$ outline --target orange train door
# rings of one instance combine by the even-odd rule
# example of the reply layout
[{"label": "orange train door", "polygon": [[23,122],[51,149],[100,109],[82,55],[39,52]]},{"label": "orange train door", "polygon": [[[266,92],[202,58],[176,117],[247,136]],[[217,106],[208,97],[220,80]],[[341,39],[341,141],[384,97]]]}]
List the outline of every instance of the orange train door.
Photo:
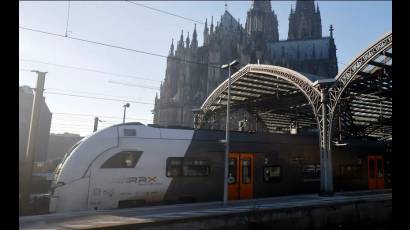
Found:
[{"label": "orange train door", "polygon": [[384,188],[384,167],[383,156],[368,156],[368,183],[369,189],[380,189]]},{"label": "orange train door", "polygon": [[229,159],[228,163],[229,167],[228,174],[228,200],[236,200],[240,199],[239,196],[239,167],[239,154],[234,153],[230,153],[229,155]]},{"label": "orange train door", "polygon": [[253,154],[247,153],[230,153],[229,158],[228,184],[228,199],[231,200],[245,199],[249,199],[253,198],[254,165],[254,161]]}]

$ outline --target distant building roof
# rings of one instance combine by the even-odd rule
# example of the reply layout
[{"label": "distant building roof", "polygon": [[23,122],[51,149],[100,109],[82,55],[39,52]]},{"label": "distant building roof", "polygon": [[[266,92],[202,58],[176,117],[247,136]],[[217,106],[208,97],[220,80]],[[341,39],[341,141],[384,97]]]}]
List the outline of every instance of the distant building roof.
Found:
[{"label": "distant building roof", "polygon": [[267,45],[269,52],[274,59],[279,59],[285,56],[287,60],[306,60],[328,59],[329,50],[330,42],[331,37],[325,37],[323,38],[307,40],[286,40],[273,43],[268,43]]},{"label": "distant building roof", "polygon": [[30,86],[22,85],[24,86],[20,86],[19,89],[23,92],[27,94],[29,94],[33,95],[33,90]]}]

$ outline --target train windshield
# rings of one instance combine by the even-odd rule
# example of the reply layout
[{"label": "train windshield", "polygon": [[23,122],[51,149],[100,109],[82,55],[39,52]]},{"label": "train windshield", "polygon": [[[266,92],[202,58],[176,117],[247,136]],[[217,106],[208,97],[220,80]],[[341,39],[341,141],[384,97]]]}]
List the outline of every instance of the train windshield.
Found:
[{"label": "train windshield", "polygon": [[69,150],[65,155],[61,163],[63,164],[73,151],[78,145],[82,143],[82,141],[80,141],[78,142],[69,149]]},{"label": "train windshield", "polygon": [[61,169],[62,166],[67,159],[73,151],[78,145],[82,143],[82,140],[79,141],[74,145],[70,148],[64,156],[60,164],[57,166],[55,171],[54,172],[54,177],[56,177],[59,173]]}]

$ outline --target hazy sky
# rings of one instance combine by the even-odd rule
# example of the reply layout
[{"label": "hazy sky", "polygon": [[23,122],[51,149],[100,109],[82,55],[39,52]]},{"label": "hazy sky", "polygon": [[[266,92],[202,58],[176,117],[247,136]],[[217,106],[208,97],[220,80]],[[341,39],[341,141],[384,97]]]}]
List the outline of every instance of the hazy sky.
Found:
[{"label": "hazy sky", "polygon": [[[131,102],[131,107],[127,109],[127,121],[138,121],[144,123],[152,123],[152,113],[154,97],[165,74],[166,59],[113,48],[76,41],[61,37],[55,37],[20,29],[19,44],[19,56],[20,60],[19,85],[35,86],[36,75],[26,70],[34,69],[49,72],[46,76],[46,101],[53,115],[51,132],[72,132],[84,135],[90,134],[93,128],[94,116],[98,116],[105,122],[99,123],[99,128],[122,122],[123,106],[126,102],[74,97],[60,94],[80,95],[91,97],[110,98],[142,102],[147,104]],[[178,40],[183,29],[185,38],[189,30],[192,39],[194,22],[135,5],[125,1],[95,1],[89,2],[71,1],[68,25],[69,36],[71,36],[148,52],[167,55],[172,38]],[[340,71],[357,55],[371,43],[392,29],[392,1],[318,1],[322,18],[323,36],[329,36],[329,24],[333,25]],[[64,35],[66,31],[68,6],[68,2],[60,1],[26,1],[19,1],[19,25],[25,27]],[[138,3],[153,7],[202,22],[214,15],[214,23],[219,20],[225,9],[225,1],[161,1],[147,2],[139,1]],[[291,6],[295,6],[295,1],[272,1],[272,7],[278,17],[280,39],[286,39],[288,31],[288,18]],[[228,11],[244,25],[246,20],[246,13],[251,5],[251,1],[228,1]],[[133,76],[134,78],[116,76],[61,67],[26,61],[31,60],[81,68],[94,69],[100,71]],[[197,23],[199,44],[202,44],[203,24]],[[149,86],[145,88],[136,87],[140,85]],[[143,78],[150,80],[134,79]]]}]

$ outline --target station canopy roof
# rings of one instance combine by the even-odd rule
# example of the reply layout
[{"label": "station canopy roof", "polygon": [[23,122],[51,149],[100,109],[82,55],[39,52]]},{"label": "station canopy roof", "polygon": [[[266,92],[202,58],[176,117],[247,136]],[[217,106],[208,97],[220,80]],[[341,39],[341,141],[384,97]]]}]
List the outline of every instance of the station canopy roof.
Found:
[{"label": "station canopy roof", "polygon": [[[361,67],[361,68],[353,77],[351,81],[347,86],[338,102],[340,106],[341,120],[342,125],[347,128],[341,130],[345,135],[356,136],[369,136],[379,138],[391,138],[392,134],[392,48],[391,46],[379,53],[373,58]],[[335,79],[342,81],[342,75],[339,75]]]},{"label": "station canopy roof", "polygon": [[[245,108],[255,117],[256,117],[265,124],[269,132],[285,132],[289,130],[291,122],[298,122],[299,127],[304,128],[316,128],[317,124],[309,102],[297,85],[281,77],[285,75],[291,75],[301,80],[304,84],[312,86],[315,81],[324,78],[316,75],[304,73],[299,73],[289,69],[277,66],[253,64],[248,64],[232,75],[230,91],[231,97],[231,111]],[[202,106],[201,110],[206,113],[224,113],[226,109],[228,90],[227,91],[228,79],[218,86],[214,91],[207,99]],[[278,72],[278,77],[273,74],[266,74],[259,71],[261,69],[267,72],[269,71]]]},{"label": "station canopy roof", "polygon": [[[231,78],[231,110],[245,109],[266,125],[269,132],[289,132],[290,125],[296,123],[301,131],[317,129],[317,120],[313,112],[312,102],[305,96],[307,90],[319,90],[313,86],[315,81],[326,78],[308,73],[300,73],[283,67],[268,65],[248,64],[233,74]],[[391,138],[392,132],[392,50],[391,45],[364,62],[357,62],[365,52],[361,53],[346,69],[356,66],[359,70],[354,72],[348,83],[340,81],[346,81],[346,70],[335,77],[336,82],[344,86],[341,96],[337,101],[333,123],[333,134],[337,133],[343,136],[357,136],[381,138]],[[226,111],[228,88],[228,78],[212,92],[200,108],[204,114],[218,114],[223,115]]]}]

